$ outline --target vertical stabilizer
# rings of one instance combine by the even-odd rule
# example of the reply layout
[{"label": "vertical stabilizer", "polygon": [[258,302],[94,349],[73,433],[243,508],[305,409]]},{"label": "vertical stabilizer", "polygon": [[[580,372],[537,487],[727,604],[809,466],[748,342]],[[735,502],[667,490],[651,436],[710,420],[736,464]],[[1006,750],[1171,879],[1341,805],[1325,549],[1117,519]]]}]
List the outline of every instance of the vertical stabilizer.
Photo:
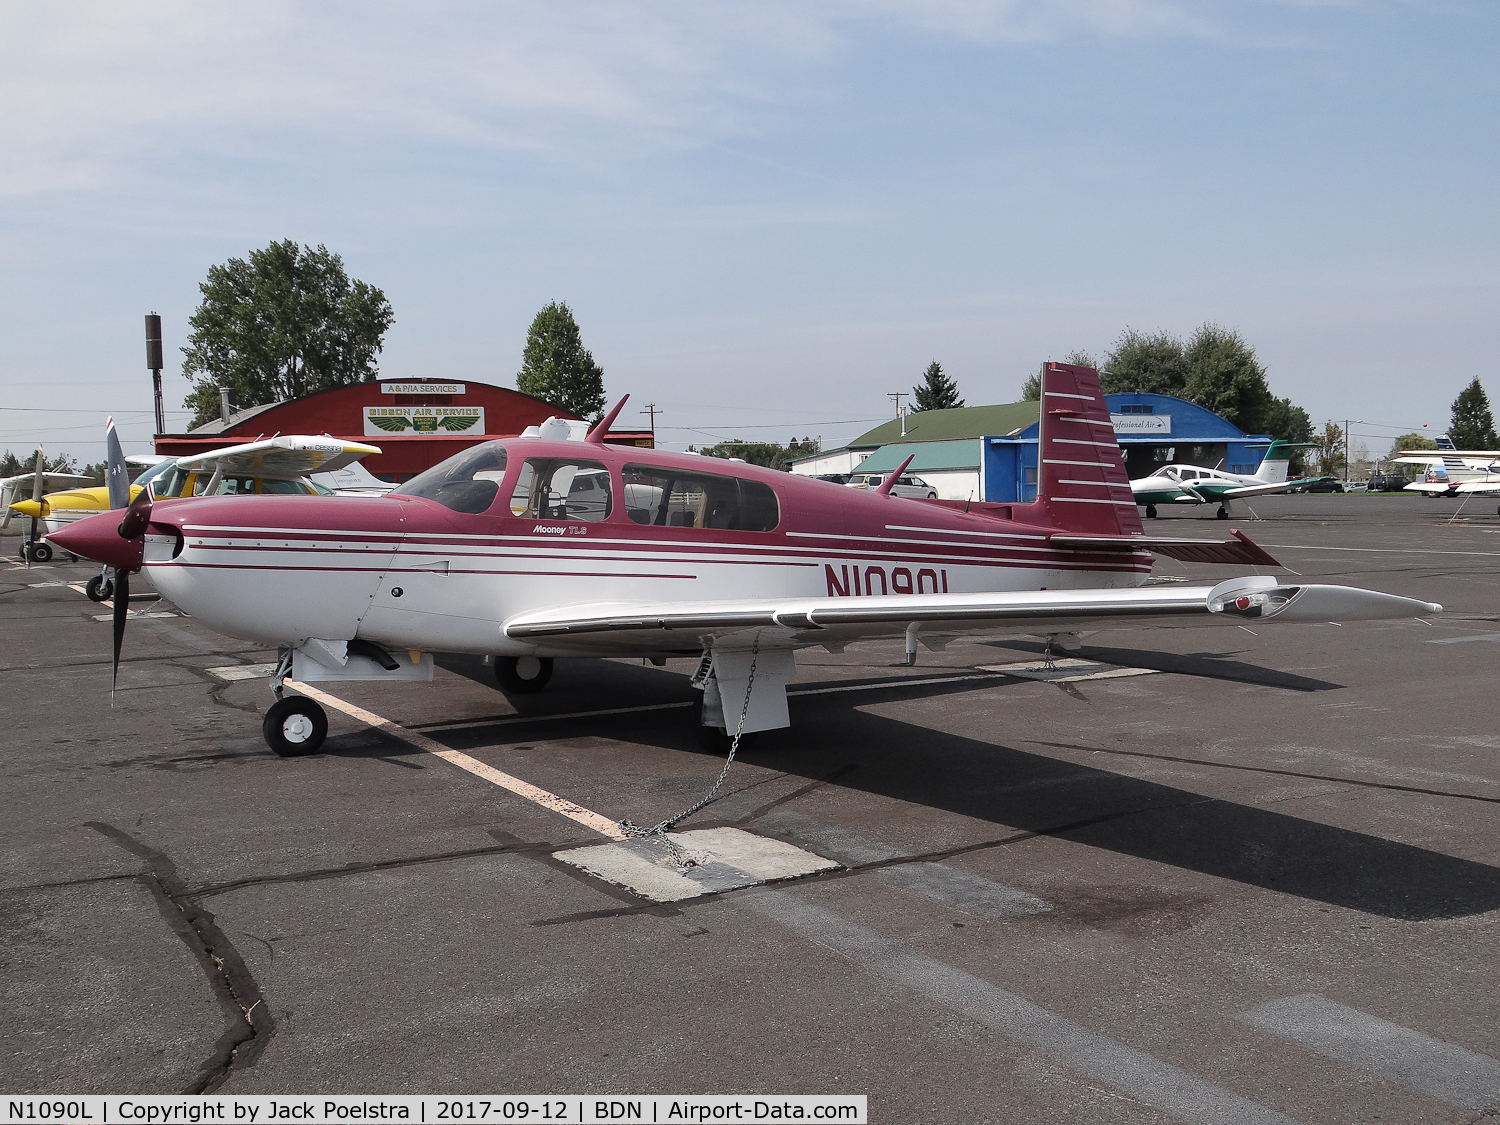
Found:
[{"label": "vertical stabilizer", "polygon": [[1266,483],[1283,483],[1287,481],[1289,472],[1290,443],[1275,439],[1267,450],[1262,462],[1254,476],[1256,480]]},{"label": "vertical stabilizer", "polygon": [[1142,525],[1096,370],[1092,368],[1049,362],[1042,371],[1042,386],[1037,498],[1034,504],[1015,507],[1015,518],[1069,532],[1084,534],[1140,534]]}]

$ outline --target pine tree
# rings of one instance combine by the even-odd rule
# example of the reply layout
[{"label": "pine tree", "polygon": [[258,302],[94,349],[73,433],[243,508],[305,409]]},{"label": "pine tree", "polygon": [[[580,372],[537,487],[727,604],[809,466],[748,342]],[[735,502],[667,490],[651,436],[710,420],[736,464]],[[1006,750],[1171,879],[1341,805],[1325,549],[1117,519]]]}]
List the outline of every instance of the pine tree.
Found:
[{"label": "pine tree", "polygon": [[1461,450],[1491,450],[1500,447],[1500,440],[1495,431],[1494,420],[1486,394],[1477,376],[1459,395],[1452,405],[1452,415],[1449,430],[1449,437],[1455,447]]},{"label": "pine tree", "polygon": [[955,381],[944,373],[940,363],[934,359],[925,369],[923,382],[914,386],[913,395],[915,404],[912,409],[912,413],[930,410],[947,409],[963,407],[965,403],[958,395],[958,388]]},{"label": "pine tree", "polygon": [[517,375],[516,389],[584,419],[598,418],[606,402],[601,369],[594,361],[591,352],[583,347],[579,328],[567,303],[553,301],[537,313],[529,329],[521,370]]}]

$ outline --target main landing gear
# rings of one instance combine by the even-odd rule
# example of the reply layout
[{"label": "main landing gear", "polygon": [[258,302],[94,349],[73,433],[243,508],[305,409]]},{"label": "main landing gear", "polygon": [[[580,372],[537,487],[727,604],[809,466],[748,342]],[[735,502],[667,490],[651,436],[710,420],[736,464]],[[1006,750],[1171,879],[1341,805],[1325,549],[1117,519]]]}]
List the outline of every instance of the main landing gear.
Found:
[{"label": "main landing gear", "polygon": [[1147,504],[1145,507],[1145,517],[1152,519],[1157,518],[1157,510],[1155,504]]},{"label": "main landing gear", "polygon": [[307,697],[285,695],[282,681],[292,672],[292,649],[284,648],[270,679],[270,687],[277,700],[264,715],[262,731],[268,746],[278,755],[284,757],[305,756],[316,752],[326,738],[328,727],[327,714],[318,703]]},{"label": "main landing gear", "polygon": [[1226,520],[1230,518],[1230,513],[1227,507],[1221,505],[1216,514],[1216,518],[1220,520]]},{"label": "main landing gear", "polygon": [[527,694],[539,692],[545,688],[553,673],[554,659],[528,656],[518,658],[497,656],[494,660],[494,674],[500,688],[506,692],[516,694]]}]

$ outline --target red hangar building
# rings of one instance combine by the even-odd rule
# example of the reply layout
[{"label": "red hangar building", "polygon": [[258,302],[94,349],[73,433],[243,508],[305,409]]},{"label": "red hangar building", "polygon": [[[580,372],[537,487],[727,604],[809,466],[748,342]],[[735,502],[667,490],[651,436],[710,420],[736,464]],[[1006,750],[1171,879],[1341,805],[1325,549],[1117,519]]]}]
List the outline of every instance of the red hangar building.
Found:
[{"label": "red hangar building", "polygon": [[[466,448],[500,437],[513,437],[553,416],[572,420],[577,416],[514,390],[473,381],[381,380],[336,388],[302,398],[238,410],[183,434],[159,434],[154,441],[157,455],[188,456],[281,434],[324,435],[377,445],[383,453],[366,457],[362,463],[374,476],[399,484]],[[608,434],[610,443],[653,448],[651,431],[612,431]]]}]

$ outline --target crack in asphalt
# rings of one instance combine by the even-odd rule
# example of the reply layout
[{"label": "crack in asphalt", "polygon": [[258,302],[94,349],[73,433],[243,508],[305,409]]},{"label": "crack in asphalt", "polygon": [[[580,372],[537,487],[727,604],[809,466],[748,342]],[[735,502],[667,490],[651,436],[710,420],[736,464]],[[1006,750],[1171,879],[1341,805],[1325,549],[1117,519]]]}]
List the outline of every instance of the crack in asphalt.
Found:
[{"label": "crack in asphalt", "polygon": [[102,822],[89,822],[85,825],[146,862],[146,870],[135,877],[150,892],[164,919],[200,964],[211,989],[231,1022],[201,1065],[198,1074],[183,1094],[212,1093],[229,1077],[234,1068],[252,1066],[275,1032],[275,1022],[251,973],[230,940],[215,922],[213,914],[203,909],[181,880],[171,859],[118,828]]},{"label": "crack in asphalt", "polygon": [[545,842],[531,843],[517,842],[377,861],[355,862],[337,867],[312,869],[275,875],[257,876],[203,885],[186,892],[191,898],[200,899],[255,886],[310,882],[340,878],[364,873],[396,869],[468,858],[501,854],[520,854],[552,849],[555,845]]},{"label": "crack in asphalt", "polygon": [[1500,797],[1495,797],[1341,777],[1231,763],[1216,762],[1199,759],[1137,751],[1033,740],[1031,744],[1082,751],[1143,758],[1303,779],[1325,781],[1353,786],[1500,804]]}]

